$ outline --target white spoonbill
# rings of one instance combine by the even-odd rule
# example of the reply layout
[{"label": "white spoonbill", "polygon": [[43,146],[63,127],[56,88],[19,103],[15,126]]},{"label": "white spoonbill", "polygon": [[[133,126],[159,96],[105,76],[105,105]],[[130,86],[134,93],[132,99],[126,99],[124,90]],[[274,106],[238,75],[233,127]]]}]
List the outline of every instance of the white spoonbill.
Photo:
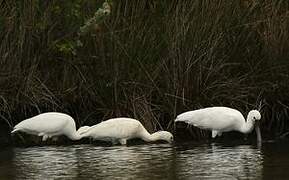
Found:
[{"label": "white spoonbill", "polygon": [[42,141],[46,141],[49,138],[57,136],[64,135],[71,139],[72,140],[78,140],[82,138],[82,137],[79,132],[76,131],[76,127],[74,119],[70,116],[66,114],[57,112],[46,112],[48,113],[43,113],[27,119],[22,121],[16,125],[11,133],[16,133],[14,132],[21,131],[30,134],[40,136],[42,136]]},{"label": "white spoonbill", "polygon": [[76,131],[80,134],[83,134],[85,132],[90,128],[92,127],[88,126],[82,126]]},{"label": "white spoonbill", "polygon": [[150,134],[138,120],[130,118],[114,118],[102,122],[93,126],[89,127],[85,127],[79,130],[81,135],[84,137],[89,137],[94,139],[95,140],[109,141],[113,143],[114,144],[120,143],[121,145],[125,145],[129,139],[139,138],[145,141],[150,142],[159,140],[163,140],[169,142],[170,144],[173,140],[173,136],[170,132],[166,131],[159,131],[152,134]]},{"label": "white spoonbill", "polygon": [[247,121],[244,117],[238,110],[226,107],[210,107],[191,111],[185,112],[177,116],[174,122],[184,122],[202,129],[207,129],[212,130],[212,137],[220,136],[223,132],[234,131],[238,131],[242,133],[250,133],[253,129],[255,124],[255,128],[257,136],[257,141],[261,143],[261,135],[259,125],[259,120],[261,119],[261,115],[259,111],[255,110],[250,111],[247,116]]}]

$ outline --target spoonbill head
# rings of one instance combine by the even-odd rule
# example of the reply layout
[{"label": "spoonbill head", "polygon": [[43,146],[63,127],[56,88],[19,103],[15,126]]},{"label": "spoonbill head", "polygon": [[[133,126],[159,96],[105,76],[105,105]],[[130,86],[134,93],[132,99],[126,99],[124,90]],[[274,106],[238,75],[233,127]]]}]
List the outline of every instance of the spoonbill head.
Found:
[{"label": "spoonbill head", "polygon": [[171,133],[167,131],[158,131],[152,134],[150,135],[152,136],[156,136],[154,137],[158,140],[168,141],[166,142],[172,143],[174,140],[172,133]]},{"label": "spoonbill head", "polygon": [[255,123],[255,129],[257,138],[257,142],[262,142],[261,132],[260,129],[260,125],[261,115],[259,111],[257,110],[251,110],[248,114],[248,119],[252,119],[253,123],[254,125]]}]

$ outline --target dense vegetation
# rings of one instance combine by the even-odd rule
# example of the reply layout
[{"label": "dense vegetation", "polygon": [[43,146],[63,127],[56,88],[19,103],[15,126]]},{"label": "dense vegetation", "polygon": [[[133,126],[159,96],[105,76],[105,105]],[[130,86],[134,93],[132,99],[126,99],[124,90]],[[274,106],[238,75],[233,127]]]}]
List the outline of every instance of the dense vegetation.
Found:
[{"label": "dense vegetation", "polygon": [[[0,116],[3,126],[10,130],[5,124],[12,126],[24,119],[46,111],[58,111],[67,113],[74,117],[78,125],[91,125],[108,118],[119,116],[133,117],[141,120],[148,130],[167,129],[173,131],[173,121],[177,114],[186,111],[209,106],[228,106],[238,109],[245,114],[251,109],[257,108],[262,101],[262,125],[265,136],[278,137],[289,131],[289,60],[289,2],[282,0],[236,0],[232,1],[186,0],[122,0],[108,1],[110,11],[104,16],[97,19],[97,12],[102,6],[104,1],[88,0],[74,0],[70,1],[60,0],[41,1],[35,0],[16,0],[0,1]],[[198,136],[207,137],[206,133],[200,132]]]}]

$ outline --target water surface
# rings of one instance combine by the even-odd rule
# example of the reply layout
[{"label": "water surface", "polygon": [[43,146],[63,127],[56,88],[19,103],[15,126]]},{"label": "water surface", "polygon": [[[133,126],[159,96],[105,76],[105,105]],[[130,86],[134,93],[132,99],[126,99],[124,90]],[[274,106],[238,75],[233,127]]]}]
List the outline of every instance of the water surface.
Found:
[{"label": "water surface", "polygon": [[280,179],[289,178],[289,142],[283,142],[281,143],[264,143],[261,148],[254,145],[242,144],[229,144],[221,143],[199,144],[185,143],[172,145],[168,144],[146,144],[131,146],[118,146],[104,147],[92,145],[52,146],[20,148],[11,148],[3,149],[0,153],[0,179],[104,179],[139,179],[143,180],[162,179]]}]

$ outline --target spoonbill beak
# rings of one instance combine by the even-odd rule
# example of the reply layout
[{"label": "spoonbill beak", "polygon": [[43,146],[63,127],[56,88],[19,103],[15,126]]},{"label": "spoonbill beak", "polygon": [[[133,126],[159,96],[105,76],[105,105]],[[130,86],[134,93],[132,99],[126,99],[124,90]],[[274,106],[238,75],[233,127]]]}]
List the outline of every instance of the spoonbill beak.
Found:
[{"label": "spoonbill beak", "polygon": [[260,128],[260,123],[261,122],[257,121],[255,123],[255,129],[257,137],[257,142],[260,143],[262,142],[262,140]]}]

